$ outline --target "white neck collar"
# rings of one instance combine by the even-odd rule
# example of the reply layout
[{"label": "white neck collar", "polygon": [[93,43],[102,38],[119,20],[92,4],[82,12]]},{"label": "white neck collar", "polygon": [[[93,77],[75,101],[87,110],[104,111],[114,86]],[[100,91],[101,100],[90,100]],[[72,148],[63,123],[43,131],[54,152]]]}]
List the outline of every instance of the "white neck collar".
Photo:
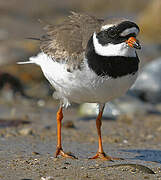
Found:
[{"label": "white neck collar", "polygon": [[96,38],[96,34],[94,31],[93,38],[93,43],[95,51],[98,55],[105,56],[119,56],[132,57],[136,57],[136,52],[134,48],[132,48],[126,44],[126,42],[121,43],[117,44],[113,44],[109,43],[110,44],[104,45],[104,46],[99,43],[97,37]]}]

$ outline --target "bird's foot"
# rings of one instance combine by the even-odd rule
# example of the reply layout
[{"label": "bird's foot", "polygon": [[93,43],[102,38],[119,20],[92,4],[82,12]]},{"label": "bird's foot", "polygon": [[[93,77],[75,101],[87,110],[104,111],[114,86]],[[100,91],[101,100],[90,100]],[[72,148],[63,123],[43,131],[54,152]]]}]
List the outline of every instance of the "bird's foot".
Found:
[{"label": "bird's foot", "polygon": [[70,153],[65,153],[62,148],[57,147],[56,150],[55,157],[57,157],[59,155],[63,157],[68,158],[77,159],[73,154],[69,152]]},{"label": "bird's foot", "polygon": [[125,159],[114,157],[112,157],[107,155],[103,152],[104,153],[97,152],[96,155],[88,159],[98,159],[110,161],[119,160],[123,160]]}]

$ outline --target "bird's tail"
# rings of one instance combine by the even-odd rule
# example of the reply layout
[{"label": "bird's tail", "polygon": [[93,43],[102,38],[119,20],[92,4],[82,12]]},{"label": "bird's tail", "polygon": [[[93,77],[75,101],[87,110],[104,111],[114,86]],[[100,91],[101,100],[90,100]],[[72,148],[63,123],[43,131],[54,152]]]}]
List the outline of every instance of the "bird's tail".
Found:
[{"label": "bird's tail", "polygon": [[29,61],[19,62],[16,63],[18,64],[34,64],[36,63],[30,60]]},{"label": "bird's tail", "polygon": [[44,57],[45,57],[47,56],[43,54],[45,53],[39,53],[38,55],[30,57],[28,61],[17,62],[17,64],[34,64],[41,65],[41,64],[43,61]]},{"label": "bird's tail", "polygon": [[39,66],[40,66],[45,63],[44,62],[47,58],[48,60],[48,56],[42,52],[38,54],[38,55],[30,57],[29,60],[30,61],[26,61],[22,62],[24,61],[21,62],[17,62],[17,64],[35,64]]}]

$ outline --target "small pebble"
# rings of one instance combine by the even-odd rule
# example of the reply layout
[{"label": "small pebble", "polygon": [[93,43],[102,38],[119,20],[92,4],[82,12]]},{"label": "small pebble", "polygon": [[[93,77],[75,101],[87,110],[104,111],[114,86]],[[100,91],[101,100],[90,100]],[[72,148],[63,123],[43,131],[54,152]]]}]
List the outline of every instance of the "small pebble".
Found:
[{"label": "small pebble", "polygon": [[89,166],[88,169],[95,169],[95,167],[91,166]]},{"label": "small pebble", "polygon": [[44,107],[45,105],[45,101],[43,100],[39,100],[38,99],[37,104],[39,107]]},{"label": "small pebble", "polygon": [[148,176],[144,176],[144,179],[149,179],[149,177]]},{"label": "small pebble", "polygon": [[33,155],[40,155],[40,153],[36,152],[32,152]]},{"label": "small pebble", "polygon": [[99,167],[99,164],[95,164],[96,167]]},{"label": "small pebble", "polygon": [[74,123],[71,121],[67,121],[65,122],[61,125],[65,128],[75,128]]},{"label": "small pebble", "polygon": [[155,137],[153,135],[149,134],[148,136],[147,134],[147,139],[153,139]]},{"label": "small pebble", "polygon": [[71,164],[70,162],[64,162],[64,164],[68,165],[72,165]]},{"label": "small pebble", "polygon": [[50,176],[46,177],[41,177],[41,179],[39,180],[54,180],[54,177]]},{"label": "small pebble", "polygon": [[135,168],[131,170],[131,173],[136,173],[137,171]]},{"label": "small pebble", "polygon": [[66,168],[68,167],[64,166],[60,169],[68,169]]},{"label": "small pebble", "polygon": [[127,139],[123,140],[123,143],[127,144],[129,142],[126,140]]},{"label": "small pebble", "polygon": [[19,131],[20,136],[21,135],[25,135],[23,136],[28,135],[29,135],[33,134],[33,130],[30,128],[24,128],[20,130]]}]

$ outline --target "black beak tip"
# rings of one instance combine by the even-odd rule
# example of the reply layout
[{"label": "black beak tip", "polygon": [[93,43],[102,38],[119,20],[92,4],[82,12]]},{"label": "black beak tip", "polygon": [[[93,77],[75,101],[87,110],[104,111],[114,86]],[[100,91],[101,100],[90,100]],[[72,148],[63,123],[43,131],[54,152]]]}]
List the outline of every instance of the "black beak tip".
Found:
[{"label": "black beak tip", "polygon": [[133,47],[140,50],[141,49],[141,45],[138,43],[137,43],[133,45]]}]

